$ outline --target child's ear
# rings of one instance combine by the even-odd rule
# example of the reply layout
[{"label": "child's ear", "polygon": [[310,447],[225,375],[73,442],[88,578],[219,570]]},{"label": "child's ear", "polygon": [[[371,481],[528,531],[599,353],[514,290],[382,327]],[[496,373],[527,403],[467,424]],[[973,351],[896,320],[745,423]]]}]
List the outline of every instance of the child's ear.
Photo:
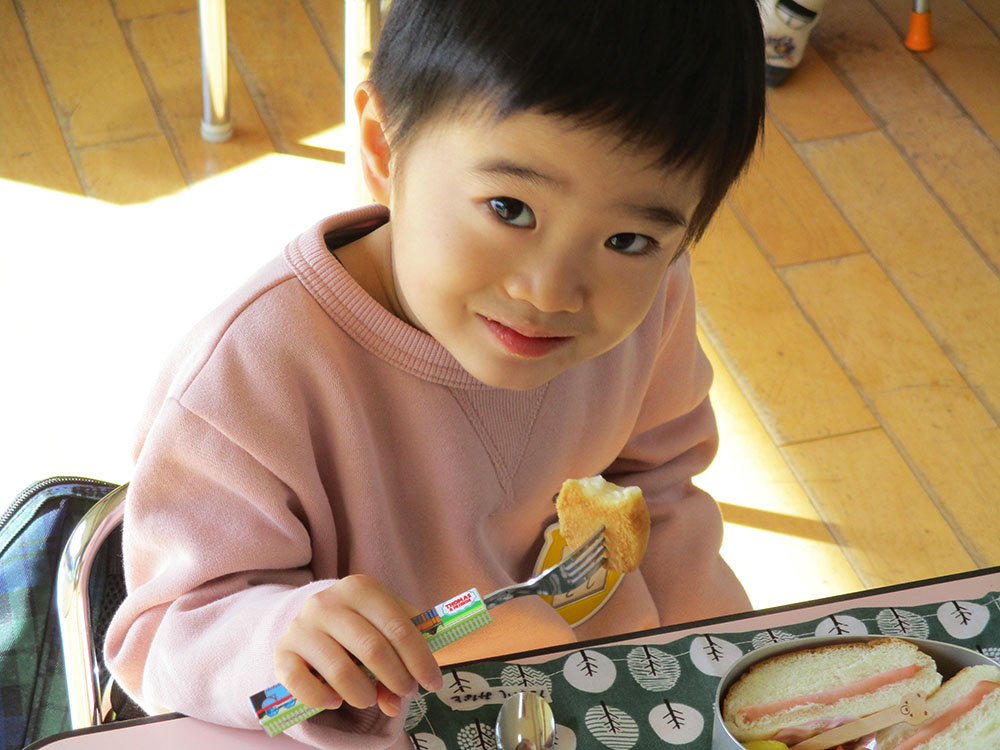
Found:
[{"label": "child's ear", "polygon": [[390,186],[390,148],[384,132],[382,109],[376,94],[368,82],[362,82],[356,90],[354,98],[359,120],[360,153],[362,174],[369,191],[376,201],[389,206]]}]

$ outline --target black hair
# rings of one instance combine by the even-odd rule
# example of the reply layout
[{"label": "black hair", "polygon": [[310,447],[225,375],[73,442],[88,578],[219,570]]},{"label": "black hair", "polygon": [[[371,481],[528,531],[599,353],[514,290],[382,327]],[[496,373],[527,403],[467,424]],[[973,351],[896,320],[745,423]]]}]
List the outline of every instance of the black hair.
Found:
[{"label": "black hair", "polygon": [[526,109],[568,117],[585,126],[613,129],[628,147],[659,152],[659,166],[688,169],[705,176],[704,193],[694,212],[682,247],[699,238],[729,189],[745,167],[762,132],[764,112],[764,46],[759,11],[755,0],[393,0],[373,60],[369,79],[381,103],[389,143],[398,148],[425,122],[468,106],[486,106],[500,119]]}]

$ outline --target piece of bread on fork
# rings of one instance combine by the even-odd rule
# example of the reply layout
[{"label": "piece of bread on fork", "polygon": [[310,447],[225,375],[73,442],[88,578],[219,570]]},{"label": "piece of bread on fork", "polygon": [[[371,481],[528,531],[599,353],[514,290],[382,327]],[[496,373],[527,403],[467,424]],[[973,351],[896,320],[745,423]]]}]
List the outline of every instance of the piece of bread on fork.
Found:
[{"label": "piece of bread on fork", "polygon": [[637,486],[621,487],[598,475],[580,479],[569,479],[564,482],[556,499],[556,507],[562,535],[571,549],[575,548],[587,540],[602,524],[605,528],[605,538],[607,553],[606,568],[624,573],[631,572],[638,567],[645,553],[650,533],[650,518],[641,489]]}]

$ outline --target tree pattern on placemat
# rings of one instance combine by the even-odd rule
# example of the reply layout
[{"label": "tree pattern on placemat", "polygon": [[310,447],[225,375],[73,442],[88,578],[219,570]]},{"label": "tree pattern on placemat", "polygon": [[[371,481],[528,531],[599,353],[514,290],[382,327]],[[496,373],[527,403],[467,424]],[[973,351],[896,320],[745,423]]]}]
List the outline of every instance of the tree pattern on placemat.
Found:
[{"label": "tree pattern on placemat", "polygon": [[778,643],[794,640],[799,637],[786,631],[778,629],[767,629],[752,637],[751,644],[754,650]]},{"label": "tree pattern on placemat", "polygon": [[415,728],[425,716],[427,709],[426,695],[420,694],[411,700],[404,722],[404,730],[408,732]]},{"label": "tree pattern on placemat", "polygon": [[408,735],[414,750],[447,750],[446,746],[440,738],[431,734],[421,732],[421,733],[412,734]]},{"label": "tree pattern on placemat", "polygon": [[576,689],[592,693],[601,693],[609,689],[616,679],[617,670],[612,660],[598,650],[586,649],[572,653],[566,660],[563,671],[566,680]]},{"label": "tree pattern on placemat", "polygon": [[845,614],[832,615],[821,620],[815,629],[813,635],[822,637],[827,636],[860,635],[869,633],[867,626],[859,619],[853,616]]},{"label": "tree pattern on placemat", "polygon": [[567,726],[557,723],[556,725],[555,740],[553,746],[555,750],[576,750],[577,746],[576,735],[574,731]]},{"label": "tree pattern on placemat", "polygon": [[477,718],[474,722],[461,728],[457,735],[457,739],[459,750],[497,750],[497,742],[493,723],[484,722]]},{"label": "tree pattern on placemat", "polygon": [[550,695],[552,690],[552,678],[545,673],[531,667],[517,664],[512,664],[503,668],[500,675],[502,684],[506,686],[529,687],[537,687],[544,688]]},{"label": "tree pattern on placemat", "polygon": [[494,728],[500,701],[519,686],[550,696],[557,725],[557,750],[628,750],[679,746],[689,750],[710,750],[712,741],[713,704],[720,677],[743,654],[772,643],[813,636],[872,634],[901,635],[955,643],[1000,661],[1000,594],[993,593],[974,601],[953,601],[905,607],[857,608],[779,628],[728,633],[691,635],[672,641],[668,632],[631,645],[592,646],[522,662],[486,661],[445,670],[445,688],[433,694],[422,693],[412,704],[405,723],[414,750],[496,750]]},{"label": "tree pattern on placemat", "polygon": [[698,710],[685,704],[664,699],[661,705],[654,706],[647,717],[650,725],[659,737],[665,742],[675,745],[686,744],[698,738],[701,734],[704,727],[705,718]]},{"label": "tree pattern on placemat", "polygon": [[626,661],[629,672],[639,685],[649,692],[665,692],[676,684],[681,674],[680,662],[676,657],[657,648],[645,645],[634,648],[628,652]]},{"label": "tree pattern on placemat", "polygon": [[719,677],[726,673],[731,666],[742,657],[743,653],[740,647],[726,639],[716,635],[705,635],[703,636],[695,636],[690,645],[689,654],[692,662],[697,669],[707,675]]},{"label": "tree pattern on placemat", "polygon": [[977,649],[981,653],[984,655],[1000,664],[1000,647],[986,647]]},{"label": "tree pattern on placemat", "polygon": [[629,750],[634,747],[639,738],[639,727],[631,716],[619,708],[609,706],[602,700],[599,705],[591,707],[585,714],[585,725],[592,735],[601,743],[612,750]]},{"label": "tree pattern on placemat", "polygon": [[951,637],[961,640],[973,638],[981,633],[989,621],[989,612],[987,608],[979,603],[964,601],[949,601],[941,604],[937,611],[937,617],[939,621]]},{"label": "tree pattern on placemat", "polygon": [[907,610],[895,608],[888,608],[879,612],[876,618],[876,622],[880,632],[886,635],[894,635],[921,638],[928,638],[930,629],[927,619],[916,613]]}]

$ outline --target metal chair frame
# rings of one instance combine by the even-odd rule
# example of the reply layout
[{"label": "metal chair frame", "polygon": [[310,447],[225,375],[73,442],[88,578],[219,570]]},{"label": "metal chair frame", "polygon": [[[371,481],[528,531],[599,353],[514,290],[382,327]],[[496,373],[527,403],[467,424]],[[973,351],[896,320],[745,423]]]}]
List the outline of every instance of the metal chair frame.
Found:
[{"label": "metal chair frame", "polygon": [[123,519],[125,495],[128,485],[124,484],[110,491],[89,510],[73,530],[64,549],[57,573],[56,595],[66,677],[71,727],[76,729],[105,723],[111,719],[110,685],[101,687],[98,654],[102,644],[95,644],[91,626],[91,606],[89,592],[90,575],[93,563],[102,544]]}]

